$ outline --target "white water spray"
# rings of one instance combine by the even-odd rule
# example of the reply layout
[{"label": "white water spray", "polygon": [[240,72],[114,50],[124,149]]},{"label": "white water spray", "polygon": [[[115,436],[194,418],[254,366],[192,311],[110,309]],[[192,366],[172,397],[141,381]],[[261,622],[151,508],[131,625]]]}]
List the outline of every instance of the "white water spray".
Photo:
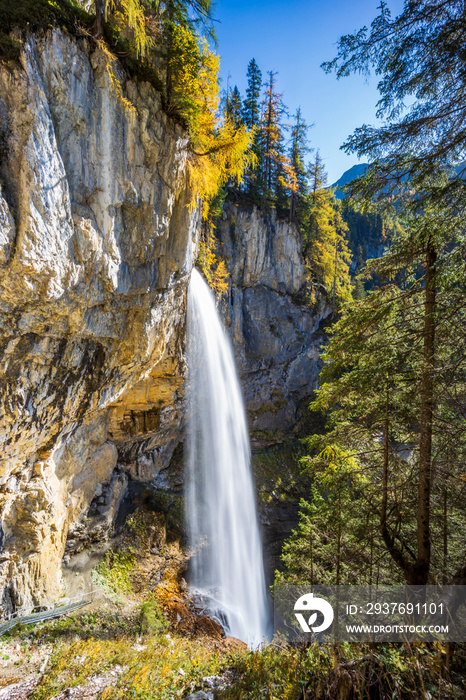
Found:
[{"label": "white water spray", "polygon": [[187,520],[191,547],[195,554],[192,559],[191,585],[208,597],[210,612],[217,613],[226,623],[229,633],[253,646],[260,644],[268,632],[268,610],[261,546],[250,465],[250,449],[244,407],[230,343],[220,321],[213,295],[199,272],[193,270],[188,295],[187,338],[188,378],[187,392],[188,410],[188,461]]}]

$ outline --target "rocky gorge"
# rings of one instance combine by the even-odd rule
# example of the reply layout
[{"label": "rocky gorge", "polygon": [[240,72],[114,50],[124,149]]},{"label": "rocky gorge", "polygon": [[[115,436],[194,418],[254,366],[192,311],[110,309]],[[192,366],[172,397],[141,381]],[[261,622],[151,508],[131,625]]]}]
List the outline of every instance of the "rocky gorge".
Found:
[{"label": "rocky gorge", "polygon": [[[173,455],[183,438],[184,414],[183,388],[186,291],[195,257],[200,215],[193,206],[187,166],[188,142],[185,132],[163,112],[160,96],[152,86],[127,75],[122,67],[115,68],[119,86],[116,90],[103,50],[58,29],[29,37],[21,53],[21,67],[0,67],[0,280],[2,375],[0,381],[2,455],[0,476],[1,526],[0,580],[3,615],[17,608],[50,602],[62,592],[62,557],[108,534],[123,499],[135,484],[153,483],[156,489],[182,488],[182,470]],[[229,271],[229,289],[219,303],[235,349],[251,430],[261,432],[261,445],[271,441],[271,432],[296,425],[300,402],[312,393],[319,369],[320,323],[331,312],[324,302],[314,311],[305,303],[306,277],[299,232],[294,225],[241,203],[228,202],[217,226],[216,236]]]}]

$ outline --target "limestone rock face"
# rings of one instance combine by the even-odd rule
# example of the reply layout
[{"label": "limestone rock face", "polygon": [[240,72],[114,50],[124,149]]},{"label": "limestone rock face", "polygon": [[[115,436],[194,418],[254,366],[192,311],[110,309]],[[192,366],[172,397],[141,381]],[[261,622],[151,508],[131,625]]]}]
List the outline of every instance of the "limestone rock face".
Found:
[{"label": "limestone rock face", "polygon": [[[56,30],[40,38],[31,36],[24,48],[21,68],[0,67],[0,435],[0,507],[1,511],[0,590],[3,610],[51,598],[59,593],[59,567],[69,527],[86,511],[102,484],[117,490],[114,469],[120,459],[141,478],[151,478],[168,463],[179,437],[181,404],[180,383],[186,290],[192,263],[197,214],[187,207],[192,197],[187,181],[185,133],[163,115],[159,95],[149,84],[133,81],[113,62],[113,77],[105,53]],[[114,88],[115,75],[122,89]]]},{"label": "limestone rock face", "polygon": [[296,420],[299,402],[312,394],[320,368],[319,359],[322,336],[318,326],[330,313],[330,307],[322,300],[317,310],[311,310],[305,299],[306,280],[301,237],[296,226],[276,217],[275,213],[264,215],[258,209],[228,203],[217,229],[222,251],[231,274],[228,298],[223,304],[222,310],[233,341],[249,417],[250,427],[255,430],[288,429]]}]

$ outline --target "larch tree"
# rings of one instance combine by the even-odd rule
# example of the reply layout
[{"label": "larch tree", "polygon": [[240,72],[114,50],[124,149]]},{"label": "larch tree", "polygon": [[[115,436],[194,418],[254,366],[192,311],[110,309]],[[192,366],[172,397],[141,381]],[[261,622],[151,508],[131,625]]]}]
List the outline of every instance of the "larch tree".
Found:
[{"label": "larch tree", "polygon": [[136,50],[136,55],[140,57],[144,56],[147,52],[150,42],[150,36],[146,28],[145,15],[145,10],[146,4],[144,0],[94,0],[96,16],[96,36],[101,37],[103,33],[103,22],[110,15],[120,30],[124,33],[129,33]]},{"label": "larch tree", "polygon": [[283,117],[286,113],[286,108],[283,102],[283,95],[276,90],[276,72],[268,71],[269,78],[267,82],[263,100],[260,125],[260,135],[262,147],[262,165],[263,197],[266,202],[275,202],[277,207],[286,208],[289,193],[298,190],[297,178],[289,159],[285,154],[283,128]]},{"label": "larch tree", "polygon": [[307,257],[311,283],[313,290],[312,299],[316,301],[316,293],[318,289],[323,290],[331,303],[333,313],[339,310],[341,306],[352,299],[352,287],[350,273],[351,254],[347,242],[347,226],[343,220],[337,204],[331,191],[321,189],[311,211],[312,238],[308,247]]}]

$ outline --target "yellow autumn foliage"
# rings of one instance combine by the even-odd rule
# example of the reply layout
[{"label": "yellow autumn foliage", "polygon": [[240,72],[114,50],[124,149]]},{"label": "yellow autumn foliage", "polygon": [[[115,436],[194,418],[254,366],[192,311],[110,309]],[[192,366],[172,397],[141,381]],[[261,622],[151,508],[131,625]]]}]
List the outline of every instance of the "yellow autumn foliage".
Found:
[{"label": "yellow autumn foliage", "polygon": [[311,226],[312,243],[310,247],[308,269],[310,270],[314,288],[311,298],[316,299],[315,286],[317,284],[324,288],[332,304],[334,311],[342,305],[352,299],[351,279],[349,274],[351,255],[346,237],[348,228],[335,205],[332,192],[322,188],[315,195],[314,207],[311,216]]},{"label": "yellow autumn foliage", "polygon": [[152,43],[152,39],[146,29],[144,6],[143,0],[107,0],[105,8],[106,15],[112,17],[112,22],[120,31],[124,37],[129,39],[134,46],[135,52],[138,57],[144,57]]},{"label": "yellow autumn foliage", "polygon": [[229,273],[227,269],[225,261],[216,254],[216,242],[210,231],[205,240],[200,240],[197,260],[197,264],[202,271],[210,287],[217,296],[222,296],[228,289],[228,283]]},{"label": "yellow autumn foliage", "polygon": [[206,219],[209,208],[209,202],[216,196],[220,187],[230,180],[241,182],[246,169],[252,164],[254,157],[250,150],[252,134],[244,125],[238,128],[227,118],[218,119],[219,97],[218,73],[219,69],[219,57],[209,47],[206,40],[197,36],[187,27],[178,24],[173,30],[173,49],[171,63],[174,85],[174,104],[187,121],[190,139],[190,150],[188,166],[193,193],[192,207],[202,200],[202,215]]}]

